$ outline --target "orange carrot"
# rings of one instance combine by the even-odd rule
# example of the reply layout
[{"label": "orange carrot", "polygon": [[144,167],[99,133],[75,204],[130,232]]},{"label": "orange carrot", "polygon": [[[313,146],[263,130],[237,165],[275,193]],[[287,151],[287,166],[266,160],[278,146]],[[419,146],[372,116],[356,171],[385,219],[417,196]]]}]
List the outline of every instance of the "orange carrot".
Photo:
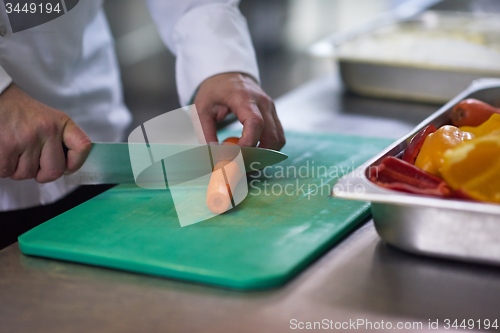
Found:
[{"label": "orange carrot", "polygon": [[223,144],[225,144],[230,143],[228,144],[233,144],[237,145],[240,138],[236,137],[229,137],[225,139],[222,143]]},{"label": "orange carrot", "polygon": [[451,116],[452,120],[452,124],[458,127],[465,126],[471,126],[476,127],[480,125],[484,122],[488,120],[493,114],[498,113],[500,114],[500,109],[494,107],[488,104],[473,98],[469,98],[461,101],[454,106]]},{"label": "orange carrot", "polygon": [[223,214],[231,205],[231,201],[232,195],[231,188],[235,188],[241,178],[244,174],[237,163],[233,161],[220,161],[215,166],[208,186],[207,195],[207,206],[214,214]]}]

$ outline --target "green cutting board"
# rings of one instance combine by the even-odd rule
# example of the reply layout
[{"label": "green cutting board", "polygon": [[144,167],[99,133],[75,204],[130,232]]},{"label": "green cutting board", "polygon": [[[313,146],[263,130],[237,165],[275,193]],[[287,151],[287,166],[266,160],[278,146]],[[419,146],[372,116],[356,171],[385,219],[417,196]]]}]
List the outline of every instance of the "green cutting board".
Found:
[{"label": "green cutting board", "polygon": [[[391,140],[324,134],[287,133],[287,144],[283,151],[290,156],[286,161],[267,169],[266,174],[249,176],[249,194],[243,202],[229,212],[190,226],[180,227],[169,190],[145,190],[132,185],[117,186],[21,235],[19,241],[21,251],[26,254],[101,266],[233,288],[246,289],[268,288],[283,284],[338,241],[369,214],[369,203],[350,201],[329,197],[329,190],[338,178],[362,163],[389,144]],[[293,167],[298,171],[294,176]]]}]

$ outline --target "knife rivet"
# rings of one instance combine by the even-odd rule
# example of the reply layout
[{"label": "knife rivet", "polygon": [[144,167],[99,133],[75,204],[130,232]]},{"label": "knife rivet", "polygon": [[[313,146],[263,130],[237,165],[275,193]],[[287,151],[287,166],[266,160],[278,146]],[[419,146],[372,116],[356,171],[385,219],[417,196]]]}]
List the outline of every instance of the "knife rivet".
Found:
[{"label": "knife rivet", "polygon": [[0,25],[0,36],[3,37],[7,34],[7,29],[5,25]]}]

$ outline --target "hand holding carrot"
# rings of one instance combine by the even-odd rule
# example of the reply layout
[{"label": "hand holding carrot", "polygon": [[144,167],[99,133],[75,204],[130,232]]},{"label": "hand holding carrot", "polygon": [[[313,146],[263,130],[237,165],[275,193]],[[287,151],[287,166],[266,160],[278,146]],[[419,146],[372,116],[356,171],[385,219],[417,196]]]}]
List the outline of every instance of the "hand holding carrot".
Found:
[{"label": "hand holding carrot", "polygon": [[243,132],[238,144],[242,146],[257,146],[270,149],[279,150],[285,145],[285,136],[273,102],[270,97],[266,95],[257,83],[247,75],[239,73],[224,73],[206,79],[200,86],[194,102],[199,113],[202,128],[207,142],[218,142],[216,130],[216,122],[224,119],[230,112],[234,113],[243,125]]}]

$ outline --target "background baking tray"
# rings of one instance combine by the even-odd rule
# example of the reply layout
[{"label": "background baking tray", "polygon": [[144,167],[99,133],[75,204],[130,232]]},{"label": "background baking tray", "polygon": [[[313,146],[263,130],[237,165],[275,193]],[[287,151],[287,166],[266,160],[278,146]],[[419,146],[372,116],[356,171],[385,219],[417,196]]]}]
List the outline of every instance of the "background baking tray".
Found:
[{"label": "background baking tray", "polygon": [[338,33],[312,46],[310,52],[317,56],[328,56],[338,61],[340,74],[346,87],[350,90],[363,95],[386,98],[438,103],[445,103],[462,91],[474,80],[484,77],[500,77],[500,1],[481,0],[458,1],[430,1],[411,1],[389,12],[383,13],[359,26]]},{"label": "background baking tray", "polygon": [[412,132],[395,142],[351,173],[339,180],[334,189],[334,195],[338,197],[372,202],[372,212],[377,232],[384,241],[396,247],[410,252],[460,260],[500,265],[500,205],[447,199],[438,199],[403,193],[385,189],[370,182],[367,176],[368,172],[384,158],[388,156],[396,156],[404,150],[413,136],[425,126],[432,124],[438,127],[449,122],[452,107],[460,100],[472,97],[491,104],[496,104],[500,98],[500,79],[482,79],[476,81],[468,88],[417,126]]},{"label": "background baking tray", "polygon": [[468,86],[471,81],[483,77],[500,77],[500,14],[488,14],[456,13],[433,11],[427,11],[413,19],[399,22],[376,29],[338,46],[337,54],[342,78],[346,86],[353,91],[366,95],[431,102],[446,102]]}]

